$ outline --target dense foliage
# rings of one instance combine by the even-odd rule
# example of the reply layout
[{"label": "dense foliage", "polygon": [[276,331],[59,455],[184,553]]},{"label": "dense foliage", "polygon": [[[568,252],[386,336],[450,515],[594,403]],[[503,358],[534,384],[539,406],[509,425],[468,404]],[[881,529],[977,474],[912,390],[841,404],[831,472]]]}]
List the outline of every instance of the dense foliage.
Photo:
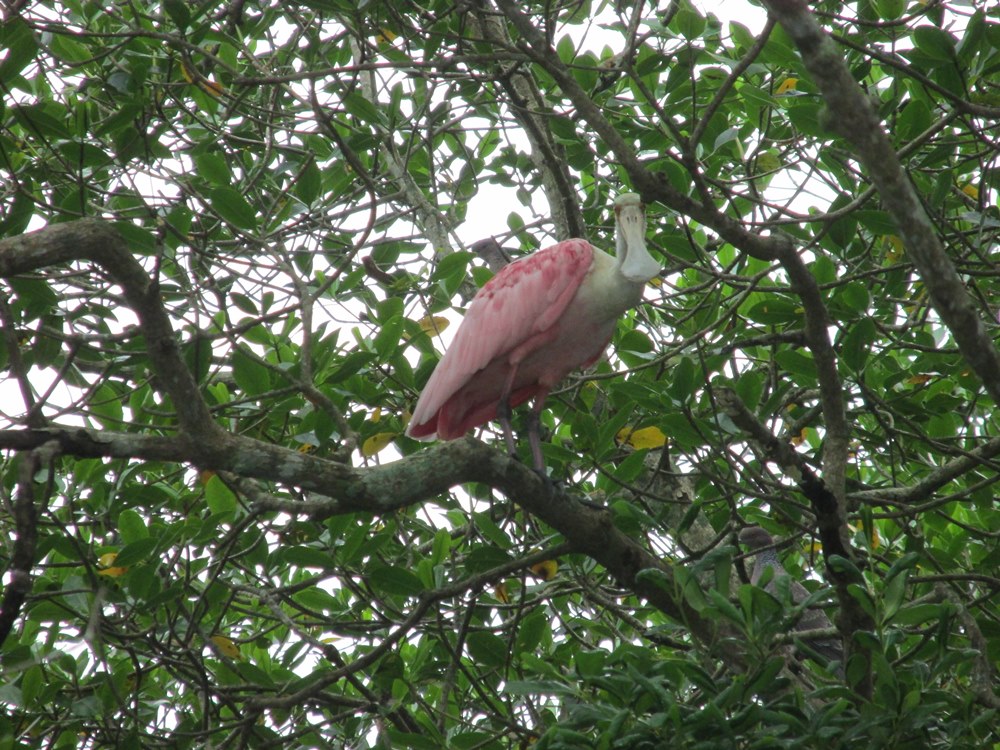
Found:
[{"label": "dense foliage", "polygon": [[[1000,658],[1000,511],[994,496],[1000,458],[998,318],[1000,7],[991,2],[775,0],[721,18],[686,0],[674,3],[336,0],[95,3],[11,2],[0,32],[0,522],[4,596],[0,613],[0,748],[167,747],[660,748],[994,747],[999,726],[996,664]],[[490,275],[489,234],[514,255],[578,234],[611,247],[611,202],[620,191],[638,191],[649,206],[649,248],[665,269],[641,306],[622,320],[606,361],[566,382],[542,416],[553,489],[504,453],[493,427],[460,442],[428,446],[403,437],[407,415],[470,297]],[[840,671],[800,657],[787,632],[798,613],[786,598],[749,585],[735,532],[753,523],[773,533],[785,568],[827,602],[849,655]],[[472,217],[507,218],[483,230]]]}]

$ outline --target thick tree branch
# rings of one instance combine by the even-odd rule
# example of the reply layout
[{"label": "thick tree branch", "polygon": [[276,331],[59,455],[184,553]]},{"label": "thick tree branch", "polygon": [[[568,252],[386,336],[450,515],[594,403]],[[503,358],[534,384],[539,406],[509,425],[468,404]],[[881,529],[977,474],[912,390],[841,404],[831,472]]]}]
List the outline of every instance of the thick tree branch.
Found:
[{"label": "thick tree branch", "polygon": [[126,241],[110,223],[93,219],[83,219],[77,221],[55,224],[28,234],[0,240],[0,277],[9,277],[36,271],[46,267],[84,261],[93,262],[121,287],[129,305],[139,318],[151,363],[159,385],[172,401],[182,431],[202,442],[222,432],[214,422],[194,379],[183,360],[170,322],[161,300],[158,286],[130,253]]},{"label": "thick tree branch", "polygon": [[843,385],[837,367],[837,358],[828,331],[830,320],[817,280],[796,252],[782,253],[781,261],[803,306],[805,320],[804,333],[817,369],[820,395],[826,430],[822,452],[824,485],[836,501],[836,519],[830,519],[831,528],[834,522],[842,535],[842,546],[847,546],[845,488],[847,457],[851,431],[847,420]]},{"label": "thick tree branch", "polygon": [[[717,641],[716,624],[701,617],[683,598],[681,585],[675,581],[673,569],[614,526],[609,514],[581,504],[569,495],[553,492],[533,471],[495,448],[472,438],[444,443],[381,466],[359,469],[247,438],[222,433],[210,442],[194,445],[181,439],[102,433],[74,428],[0,431],[0,448],[23,450],[54,441],[62,453],[84,457],[140,458],[188,463],[198,467],[282,483],[318,493],[328,498],[299,503],[261,497],[253,504],[256,512],[278,511],[320,519],[348,512],[386,513],[432,499],[462,483],[480,482],[495,488],[564,535],[575,549],[602,564],[619,582],[677,621],[686,624],[697,638],[710,647]],[[725,652],[718,655],[735,669],[743,669],[743,654]],[[660,586],[638,574],[644,569],[660,570]]]},{"label": "thick tree branch", "polygon": [[16,533],[8,576],[0,606],[0,646],[4,643],[10,633],[33,584],[31,571],[35,564],[35,554],[38,538],[37,524],[38,506],[35,490],[35,476],[38,471],[51,463],[58,450],[57,444],[47,440],[22,458],[13,509]]},{"label": "thick tree branch", "polygon": [[497,0],[498,5],[525,41],[524,48],[557,82],[564,93],[624,167],[646,200],[657,200],[713,229],[734,246],[761,260],[780,260],[802,300],[806,319],[805,333],[820,375],[821,395],[828,434],[823,457],[829,488],[838,503],[843,522],[844,476],[849,435],[841,384],[836,365],[836,358],[827,331],[829,318],[815,280],[800,257],[792,239],[781,234],[765,237],[750,232],[737,221],[719,212],[708,203],[701,204],[680,193],[664,179],[650,172],[589,96],[579,85],[542,34],[512,0]]},{"label": "thick tree branch", "polygon": [[[849,585],[860,583],[841,566],[829,564],[831,556],[852,557],[850,548],[841,537],[842,524],[839,503],[825,483],[790,445],[770,432],[743,403],[735,392],[729,388],[717,387],[712,390],[716,401],[739,428],[746,432],[767,458],[773,461],[798,484],[802,492],[809,500],[817,519],[824,557],[827,563],[826,573],[836,589],[840,611],[837,623],[848,644],[853,642],[853,633],[873,630],[874,622],[848,590]],[[869,692],[869,676],[860,688],[863,693]]]},{"label": "thick tree branch", "polygon": [[991,459],[1000,454],[1000,438],[994,438],[972,450],[947,462],[912,485],[865,490],[851,493],[850,498],[865,502],[877,503],[882,502],[904,505],[923,501],[930,497],[937,491],[962,475],[979,467],[988,467],[989,472],[995,476],[996,468]]},{"label": "thick tree branch", "polygon": [[[158,380],[175,403],[183,433],[174,438],[102,433],[76,428],[11,431],[0,432],[0,447],[29,450],[55,440],[62,452],[72,455],[171,460],[254,478],[292,485],[333,498],[325,513],[348,512],[384,513],[433,498],[464,482],[479,481],[496,488],[565,535],[575,548],[599,561],[622,583],[671,617],[688,625],[697,637],[710,645],[715,639],[715,627],[686,603],[679,587],[660,587],[637,574],[648,567],[662,571],[662,580],[673,581],[672,569],[615,528],[608,514],[592,510],[561,494],[554,495],[532,471],[483,443],[470,439],[443,444],[393,463],[370,469],[359,469],[225,432],[215,425],[193,379],[180,358],[178,346],[155,285],[128,252],[124,240],[109,224],[89,219],[54,226],[29,235],[0,242],[0,275],[9,276],[71,261],[92,260],[121,285],[126,297],[138,316],[148,344],[151,363]],[[725,656],[737,666],[742,656]]]},{"label": "thick tree branch", "polygon": [[765,4],[796,44],[828,107],[830,124],[851,145],[880,194],[883,204],[895,221],[907,251],[919,272],[935,309],[949,329],[964,357],[972,367],[995,402],[1000,402],[1000,354],[976,309],[975,303],[957,272],[867,97],[854,79],[835,43],[820,27],[802,0],[766,0]]}]

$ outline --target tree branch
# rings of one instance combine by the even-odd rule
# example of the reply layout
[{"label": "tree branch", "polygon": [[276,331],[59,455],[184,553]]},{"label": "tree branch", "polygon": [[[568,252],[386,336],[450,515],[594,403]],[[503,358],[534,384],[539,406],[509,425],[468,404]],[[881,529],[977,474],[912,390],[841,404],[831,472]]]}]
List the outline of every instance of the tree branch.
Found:
[{"label": "tree branch", "polygon": [[182,431],[199,442],[209,441],[223,432],[214,422],[193,377],[184,362],[168,316],[162,304],[158,286],[130,253],[125,239],[116,231],[111,223],[94,219],[82,219],[77,221],[55,224],[31,233],[0,240],[0,277],[9,277],[76,261],[90,261],[96,264],[121,287],[129,305],[139,318],[153,370],[157,376],[157,383],[171,399]]},{"label": "tree branch", "polygon": [[[547,123],[552,114],[527,66],[519,62],[497,62],[497,80],[508,96],[514,116],[524,129],[532,148],[531,158],[542,178],[542,183],[550,209],[557,239],[561,240],[573,237],[586,237],[586,226],[579,208],[579,199],[568,169],[565,151],[553,137]],[[486,8],[484,2],[479,2],[476,16],[482,36],[492,48],[509,48],[513,46],[506,28],[492,11]]]},{"label": "tree branch", "polygon": [[[809,501],[817,520],[826,567],[826,574],[834,585],[838,598],[840,613],[837,623],[848,644],[852,644],[854,632],[871,631],[874,627],[873,620],[849,592],[849,585],[860,583],[841,566],[830,565],[830,558],[835,555],[849,559],[853,556],[850,548],[841,537],[842,522],[837,499],[823,481],[793,448],[770,432],[743,403],[735,392],[729,388],[715,387],[712,392],[717,402],[737,426],[748,434],[766,456],[775,463],[798,484],[802,492]],[[864,695],[869,692],[870,675],[867,675],[860,689]]]},{"label": "tree branch", "polygon": [[[0,275],[8,276],[73,261],[92,260],[121,285],[126,298],[138,315],[155,374],[175,405],[183,433],[172,438],[92,431],[79,428],[52,428],[0,431],[0,447],[27,451],[55,440],[62,452],[72,455],[169,460],[295,486],[330,497],[334,503],[323,512],[387,512],[436,497],[461,483],[475,481],[490,484],[565,535],[575,548],[599,561],[622,583],[674,619],[686,624],[699,639],[711,645],[715,638],[715,626],[686,603],[678,586],[659,586],[637,575],[649,567],[660,570],[664,581],[674,581],[672,569],[614,527],[608,514],[587,508],[564,494],[553,495],[539,477],[521,464],[481,442],[469,439],[445,443],[383,466],[363,470],[229,433],[216,426],[191,374],[184,365],[156,286],[127,250],[124,239],[109,224],[92,219],[55,225],[25,236],[0,241]],[[727,661],[740,666],[742,655],[723,654]]]},{"label": "tree branch", "polygon": [[5,587],[0,605],[0,647],[11,632],[33,584],[31,571],[34,566],[38,535],[37,525],[38,511],[35,492],[36,481],[35,476],[39,470],[51,464],[59,449],[59,445],[51,441],[46,441],[26,455],[21,463],[13,510],[16,532],[8,575],[9,580]]},{"label": "tree branch", "polygon": [[906,250],[920,273],[934,307],[951,332],[963,356],[980,378],[994,401],[1000,402],[1000,354],[977,311],[973,301],[944,248],[939,237],[868,99],[853,77],[835,43],[820,27],[802,0],[766,0],[765,4],[796,44],[829,109],[829,123],[841,137],[850,143],[878,191],[885,207],[895,221]]}]

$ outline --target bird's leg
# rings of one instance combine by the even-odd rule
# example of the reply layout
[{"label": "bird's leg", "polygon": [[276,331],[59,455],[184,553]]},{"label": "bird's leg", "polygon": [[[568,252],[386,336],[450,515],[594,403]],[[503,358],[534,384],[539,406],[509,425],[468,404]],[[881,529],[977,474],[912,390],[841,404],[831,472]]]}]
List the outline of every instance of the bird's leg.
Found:
[{"label": "bird's leg", "polygon": [[547,472],[541,446],[540,423],[540,416],[547,394],[547,390],[536,397],[530,413],[528,425],[528,436],[533,462],[533,470],[544,482],[550,494],[561,494],[565,488],[561,480],[551,478]]},{"label": "bird's leg", "polygon": [[505,394],[499,403],[497,409],[497,419],[501,425],[508,453],[512,458],[517,456],[516,442],[513,434],[512,421],[511,423],[512,411],[509,401],[509,396]]},{"label": "bird's leg", "polygon": [[530,413],[527,429],[529,444],[531,451],[533,463],[533,468],[544,480],[547,476],[541,445],[540,428],[540,413],[545,400],[545,394],[540,394],[535,400]]},{"label": "bird's leg", "polygon": [[517,370],[516,362],[512,367],[506,378],[496,411],[497,419],[501,424],[508,453],[512,457],[516,458],[517,454],[516,442],[514,437],[512,425],[512,408],[510,404],[510,399]]}]

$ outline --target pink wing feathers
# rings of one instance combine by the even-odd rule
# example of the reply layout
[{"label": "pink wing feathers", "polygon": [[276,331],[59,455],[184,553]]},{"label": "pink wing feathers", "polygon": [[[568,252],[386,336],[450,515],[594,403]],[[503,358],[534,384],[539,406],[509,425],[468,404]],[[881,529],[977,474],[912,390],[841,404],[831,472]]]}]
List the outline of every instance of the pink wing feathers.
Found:
[{"label": "pink wing feathers", "polygon": [[[506,266],[479,291],[471,303],[451,345],[439,363],[421,394],[407,430],[410,437],[453,439],[461,436],[468,430],[493,418],[502,393],[502,382],[516,364],[548,342],[546,333],[560,317],[575,296],[593,261],[593,247],[585,240],[571,238]],[[546,388],[536,383],[516,389],[510,400],[512,408]],[[477,375],[490,381],[476,383]]]}]

